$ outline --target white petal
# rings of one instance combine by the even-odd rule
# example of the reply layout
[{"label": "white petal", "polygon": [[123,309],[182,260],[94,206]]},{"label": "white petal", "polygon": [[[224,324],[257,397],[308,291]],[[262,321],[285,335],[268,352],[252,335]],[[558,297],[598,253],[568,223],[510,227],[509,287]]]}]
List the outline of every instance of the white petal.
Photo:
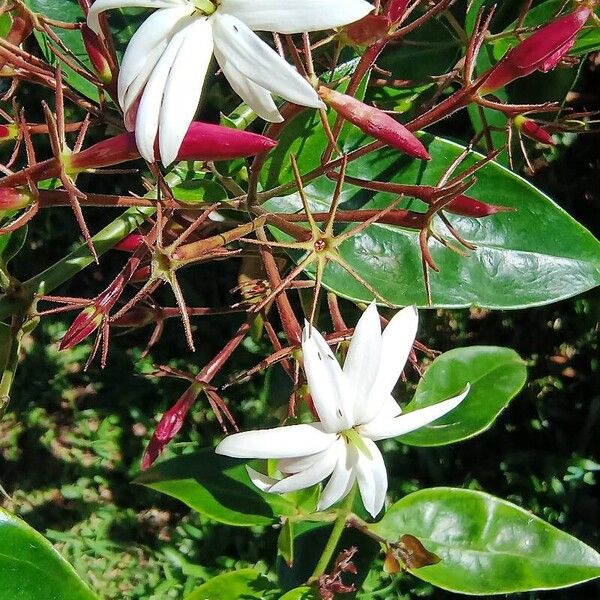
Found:
[{"label": "white petal", "polygon": [[253,30],[278,32],[283,33],[294,33],[315,31],[337,27],[351,23],[363,17],[373,10],[373,5],[363,0],[303,0],[296,2],[289,0],[221,0],[219,10],[235,16],[243,21]]},{"label": "white petal", "polygon": [[353,395],[346,376],[325,340],[315,328],[306,323],[302,336],[303,363],[309,388],[315,408],[325,431],[340,432],[351,427],[353,423]]},{"label": "white petal", "polygon": [[154,147],[159,124],[159,120],[165,87],[174,61],[185,38],[185,29],[175,35],[162,55],[151,75],[145,87],[138,110],[136,121],[136,142],[141,155],[149,162],[153,162],[155,158]]},{"label": "white petal", "polygon": [[147,82],[157,64],[168,45],[166,42],[157,46],[154,50],[149,53],[146,61],[139,73],[123,93],[121,98],[119,98],[119,102],[124,113],[129,112],[136,101],[138,101]]},{"label": "white petal", "polygon": [[355,479],[355,473],[356,453],[348,452],[348,446],[344,441],[340,440],[336,445],[337,459],[335,467],[331,476],[320,497],[317,511],[325,510],[343,498],[349,491]]},{"label": "white petal", "polygon": [[294,103],[315,108],[321,108],[325,105],[320,101],[315,91],[303,77],[255,34],[240,20],[228,14],[222,14],[218,11],[211,17],[215,46],[221,56],[241,73],[260,86]]},{"label": "white petal", "polygon": [[215,450],[216,453],[237,458],[289,458],[315,454],[325,450],[333,444],[337,438],[336,434],[325,433],[319,424],[300,424],[263,430],[249,431],[231,435],[222,440]]},{"label": "white petal", "polygon": [[381,326],[376,304],[372,302],[362,315],[356,326],[344,364],[343,371],[347,376],[355,395],[354,422],[362,422],[361,416],[365,410],[370,391],[378,374],[381,351]]},{"label": "white petal", "polygon": [[457,396],[424,408],[405,413],[393,419],[386,416],[379,416],[367,424],[362,425],[358,428],[360,435],[365,436],[375,441],[394,437],[405,434],[420,428],[436,420],[452,410],[466,397],[470,389],[470,385],[466,385],[468,386]]},{"label": "white petal", "polygon": [[268,492],[270,489],[278,480],[270,477],[258,471],[247,465],[246,466],[246,470],[253,484],[259,489],[264,492]]},{"label": "white petal", "polygon": [[96,0],[92,5],[89,11],[87,19],[87,23],[90,28],[98,34],[101,33],[98,16],[102,12],[117,8],[124,8],[135,7],[156,9],[183,6],[192,4],[187,0]]},{"label": "white petal", "polygon": [[362,423],[368,422],[377,416],[392,391],[404,368],[415,339],[418,325],[418,314],[415,307],[411,306],[400,310],[390,321],[382,334],[381,357],[376,380],[372,388],[362,416]]},{"label": "white petal", "polygon": [[[323,456],[323,452],[305,456],[281,459],[277,463],[277,467],[282,473],[289,474],[294,474],[310,468],[317,462],[321,460]],[[327,448],[324,452],[328,452]]]},{"label": "white petal", "polygon": [[213,54],[212,27],[207,18],[195,19],[185,30],[185,38],[176,56],[165,87],[159,122],[159,147],[161,159],[164,166],[168,166],[175,161],[183,140],[197,109],[207,71]]},{"label": "white petal", "polygon": [[[123,102],[126,91],[142,72],[147,72],[148,76],[164,50],[181,20],[192,14],[194,8],[188,5],[179,7],[159,10],[149,16],[142,24],[131,39],[124,54],[119,73],[118,88],[119,102],[124,110],[127,110]],[[142,87],[146,83],[143,80]]]},{"label": "white petal", "polygon": [[335,466],[337,458],[337,453],[334,447],[330,447],[327,451],[321,453],[321,459],[310,467],[298,473],[288,476],[271,487],[269,491],[273,493],[283,493],[295,491],[309,487],[318,483],[329,476],[332,472]]},{"label": "white petal", "polygon": [[215,49],[215,56],[225,76],[233,89],[259,117],[269,122],[282,122],[283,118],[280,114],[274,101],[269,91],[255,83],[243,75]]},{"label": "white petal", "polygon": [[381,453],[375,444],[370,440],[365,438],[363,440],[371,455],[371,459],[359,451],[356,466],[356,472],[358,485],[362,500],[366,510],[374,517],[380,512],[383,506],[388,485],[386,468]]}]

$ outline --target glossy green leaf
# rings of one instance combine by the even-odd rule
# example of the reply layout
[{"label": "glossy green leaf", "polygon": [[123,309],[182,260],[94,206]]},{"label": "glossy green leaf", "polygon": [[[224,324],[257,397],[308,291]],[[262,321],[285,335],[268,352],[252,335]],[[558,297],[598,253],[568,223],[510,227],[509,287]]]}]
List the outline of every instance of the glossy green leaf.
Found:
[{"label": "glossy green leaf", "polygon": [[274,600],[280,596],[280,592],[273,583],[268,580],[264,575],[253,569],[241,569],[236,571],[222,574],[208,581],[194,590],[191,594],[187,595],[183,600]]},{"label": "glossy green leaf", "polygon": [[24,245],[27,235],[28,230],[27,225],[14,231],[0,236],[0,260],[5,264],[6,264],[15,257]]},{"label": "glossy green leaf", "polygon": [[282,525],[277,540],[277,549],[280,556],[281,556],[288,566],[293,565],[294,557],[293,553],[294,535],[294,529],[293,522],[288,519],[286,519]]},{"label": "glossy green leaf", "polygon": [[[480,219],[447,215],[459,234],[477,248],[459,253],[430,238],[429,245],[434,260],[440,269],[439,273],[431,272],[431,294],[433,307],[463,307],[473,305],[495,308],[519,308],[544,304],[575,295],[594,287],[600,283],[600,243],[548,197],[522,178],[497,164],[489,163],[477,172],[477,181],[468,192],[472,197],[511,209]],[[427,306],[417,231],[386,225],[374,224],[341,245],[341,256],[385,298],[392,304]],[[463,147],[451,141],[431,136],[422,136],[433,159],[429,162],[411,160],[394,150],[385,148],[349,163],[348,174],[361,179],[432,185],[437,183],[453,160],[462,152]],[[265,180],[265,186],[277,180],[286,167],[289,150],[297,152],[303,173],[310,171],[320,151],[312,147],[308,155],[298,142],[285,138],[272,154]],[[324,285],[341,296],[365,302],[372,300],[372,294],[340,267],[331,263],[325,271]],[[341,209],[383,208],[396,198],[390,194],[368,192],[346,183],[341,198]],[[329,208],[335,184],[324,176],[306,184],[305,192],[313,209],[323,211]],[[265,204],[267,209],[278,212],[296,212],[301,210],[299,194],[275,196]],[[341,143],[346,152],[370,140],[354,132]],[[433,226],[442,236],[451,239],[444,225],[436,219]],[[306,120],[289,129],[300,136]],[[464,168],[480,156],[473,153],[464,164]]]},{"label": "glossy green leaf", "polygon": [[0,596],[7,599],[30,600],[98,600],[96,595],[90,590],[73,569],[51,545],[46,539],[20,519],[0,509]]},{"label": "glossy green leaf", "polygon": [[319,600],[319,597],[317,593],[314,589],[307,586],[303,586],[296,588],[289,591],[279,598],[279,600]]},{"label": "glossy green leaf", "polygon": [[526,381],[527,371],[524,362],[515,351],[507,348],[482,346],[474,346],[463,348],[456,348],[437,357],[420,380],[414,398],[405,408],[405,412],[420,409],[456,395],[466,387],[467,383],[471,385],[469,393],[459,406],[443,417],[431,424],[399,438],[402,443],[419,446],[435,446],[447,444],[470,438],[489,428],[500,413],[522,388]]},{"label": "glossy green leaf", "polygon": [[200,451],[160,462],[138,476],[134,482],[151,488],[176,498],[180,500],[201,514],[221,523],[240,526],[268,525],[278,521],[280,515],[291,515],[295,510],[294,504],[279,495],[260,492],[250,481],[243,461],[232,459],[215,454],[213,449],[205,449]]},{"label": "glossy green leaf", "polygon": [[198,179],[194,180],[186,181],[172,189],[175,198],[180,201],[188,203],[211,202],[227,199],[227,193],[221,185],[214,181],[207,179]]},{"label": "glossy green leaf", "polygon": [[482,492],[451,488],[432,488],[410,494],[392,506],[380,522],[371,526],[373,531],[390,541],[397,541],[402,534],[410,534],[417,537],[427,549],[441,557],[441,563],[412,571],[414,575],[439,587],[456,592],[475,595],[504,594],[523,591],[560,588],[591,580],[600,576],[600,554],[579,540],[552,526],[520,507]]}]

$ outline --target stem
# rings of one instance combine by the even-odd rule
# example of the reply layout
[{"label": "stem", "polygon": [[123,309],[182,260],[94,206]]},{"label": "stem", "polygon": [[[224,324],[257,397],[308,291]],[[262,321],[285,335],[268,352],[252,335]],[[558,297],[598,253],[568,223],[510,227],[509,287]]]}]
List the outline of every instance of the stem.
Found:
[{"label": "stem", "polygon": [[10,338],[7,351],[6,362],[3,366],[2,376],[0,380],[0,418],[2,417],[10,401],[10,395],[15,373],[17,369],[19,360],[19,351],[23,334],[23,327],[24,318],[17,314],[13,319],[9,334]]},{"label": "stem", "polygon": [[324,549],[310,579],[316,579],[324,574],[335,552],[343,532],[346,526],[346,520],[351,513],[354,500],[356,493],[356,483],[352,488],[340,508],[331,533]]}]

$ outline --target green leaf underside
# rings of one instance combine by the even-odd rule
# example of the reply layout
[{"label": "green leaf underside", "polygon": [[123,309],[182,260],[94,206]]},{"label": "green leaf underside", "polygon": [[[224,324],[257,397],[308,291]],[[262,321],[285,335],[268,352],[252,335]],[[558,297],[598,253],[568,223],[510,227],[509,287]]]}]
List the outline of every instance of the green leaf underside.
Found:
[{"label": "green leaf underside", "polygon": [[186,596],[184,600],[274,600],[280,597],[280,593],[276,586],[263,575],[254,569],[241,569],[236,571],[222,574],[208,581],[197,588],[190,594]]},{"label": "green leaf underside", "polygon": [[534,590],[555,589],[585,582],[600,576],[600,555],[584,543],[552,526],[520,507],[482,492],[443,487],[423,490],[409,495],[393,505],[380,522],[372,526],[373,531],[390,541],[397,541],[402,534],[408,533],[417,537],[428,550],[440,556],[442,560],[439,564],[412,571],[414,575],[441,588],[456,592],[475,595],[502,594]]},{"label": "green leaf underside", "polygon": [[431,424],[398,438],[401,443],[419,446],[434,446],[456,442],[472,437],[489,428],[500,413],[522,388],[526,381],[527,371],[524,362],[514,350],[498,347],[475,346],[464,348],[456,348],[437,357],[420,380],[413,400],[405,407],[404,412],[420,409],[451,397],[465,388],[468,382],[471,386],[469,393],[459,406],[443,417]]},{"label": "green leaf underside", "polygon": [[295,505],[280,495],[264,493],[258,490],[249,479],[245,466],[246,462],[221,456],[215,454],[213,449],[205,449],[198,452],[163,461],[138,476],[134,482],[148,487],[176,498],[180,500],[204,516],[222,523],[239,526],[268,525],[278,521],[280,515],[289,515],[295,512]]},{"label": "green leaf underside", "polygon": [[30,600],[98,600],[74,570],[44,538],[20,519],[0,509],[0,596],[7,599]]},{"label": "green leaf underside", "polygon": [[[478,171],[476,184],[466,193],[479,200],[513,209],[478,219],[447,214],[449,220],[465,239],[477,247],[461,255],[430,239],[429,246],[440,273],[431,272],[432,307],[462,307],[474,305],[492,308],[520,308],[544,304],[575,295],[594,287],[600,283],[600,243],[585,229],[549,198],[522,178],[497,164],[490,163]],[[395,226],[374,224],[341,245],[340,252],[344,259],[389,302],[396,305],[427,306],[417,232]],[[366,180],[390,181],[407,184],[435,185],[453,160],[464,148],[457,143],[425,134],[422,138],[432,156],[429,162],[413,160],[390,148],[384,148],[349,164],[347,174]],[[323,146],[317,148],[312,137],[306,142],[293,138],[310,126],[302,115],[285,133],[270,159],[263,182],[266,189],[290,180],[289,153],[295,151],[303,174],[317,166]],[[363,302],[372,300],[372,294],[337,265],[331,264],[325,269],[324,286],[341,296]],[[347,184],[342,192],[341,209],[382,209],[396,198],[391,194],[372,192]],[[330,203],[336,182],[322,177],[305,186],[305,192],[314,211],[326,211]],[[302,210],[299,195],[293,194],[270,199],[264,207],[276,212],[294,212]],[[355,129],[345,140],[342,150],[349,151],[371,141]],[[433,223],[437,231],[457,245],[437,218]],[[406,207],[411,203],[417,210],[422,204],[406,198],[398,207]],[[482,157],[472,153],[465,165]],[[283,240],[283,235],[273,229],[275,236]]]}]

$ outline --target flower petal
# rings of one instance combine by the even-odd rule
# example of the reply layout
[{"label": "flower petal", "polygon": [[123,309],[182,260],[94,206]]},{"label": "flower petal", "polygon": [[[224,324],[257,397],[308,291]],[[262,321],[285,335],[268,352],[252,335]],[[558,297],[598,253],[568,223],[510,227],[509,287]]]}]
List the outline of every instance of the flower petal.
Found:
[{"label": "flower petal", "polygon": [[373,5],[363,0],[303,0],[299,2],[276,0],[221,0],[219,10],[234,16],[241,20],[253,30],[278,32],[289,34],[293,33],[317,31],[337,27],[351,23],[360,19],[373,10]]},{"label": "flower petal", "polygon": [[176,7],[177,6],[189,6],[192,4],[187,0],[96,0],[92,5],[88,13],[87,20],[88,25],[96,34],[101,34],[101,30],[99,22],[99,14],[105,11],[117,8],[126,8],[135,7],[156,9]]},{"label": "flower petal", "polygon": [[222,440],[215,449],[215,453],[238,458],[291,458],[315,454],[329,448],[337,438],[336,434],[325,433],[319,424],[301,424],[275,428],[244,432],[231,435]]},{"label": "flower petal", "polygon": [[224,74],[232,88],[259,117],[269,122],[282,122],[283,118],[279,112],[275,103],[269,91],[255,83],[246,77],[232,64],[225,59],[215,47],[215,56]]},{"label": "flower petal", "polygon": [[466,385],[468,386],[458,395],[454,397],[427,407],[402,414],[394,419],[390,419],[389,416],[381,415],[358,428],[359,434],[375,441],[394,437],[405,434],[420,428],[436,420],[452,410],[466,397],[470,389],[470,385]]},{"label": "flower petal", "polygon": [[294,474],[312,467],[315,463],[322,459],[322,452],[319,453],[297,457],[281,459],[277,461],[277,469],[285,474]]},{"label": "flower petal", "polygon": [[371,455],[371,458],[357,450],[358,456],[356,464],[356,472],[358,485],[362,500],[366,510],[374,517],[381,511],[384,503],[388,484],[386,468],[381,453],[375,444],[371,440],[364,438],[364,442]]},{"label": "flower petal", "polygon": [[295,491],[309,487],[318,483],[329,476],[334,469],[337,459],[337,453],[334,447],[330,447],[329,449],[319,454],[322,458],[309,468],[284,478],[270,488],[268,492],[275,493],[283,493]]},{"label": "flower petal", "polygon": [[353,393],[349,385],[347,378],[324,338],[314,327],[306,322],[302,336],[302,344],[304,368],[308,384],[315,408],[325,431],[339,432],[349,428],[354,424],[353,417]]},{"label": "flower petal", "polygon": [[347,377],[355,393],[354,422],[362,422],[361,418],[366,406],[370,391],[377,377],[380,363],[381,351],[381,326],[376,304],[373,301],[363,313],[356,326],[344,364],[343,370]]},{"label": "flower petal", "polygon": [[167,42],[159,45],[152,51],[148,55],[146,62],[135,78],[123,93],[122,97],[118,100],[124,113],[128,113],[132,108],[136,101],[139,103],[143,90],[148,80],[167,47]]},{"label": "flower petal", "polygon": [[165,87],[176,56],[185,38],[185,31],[180,31],[173,38],[159,60],[150,77],[143,92],[137,114],[135,132],[137,145],[141,155],[149,162],[153,162],[155,158],[154,147],[159,124],[159,119]]},{"label": "flower petal", "polygon": [[233,64],[238,71],[260,86],[294,103],[315,108],[323,108],[324,106],[311,86],[298,72],[265,43],[240,20],[228,14],[224,14],[218,11],[210,17],[213,24],[213,34],[216,49],[227,62]]},{"label": "flower petal", "polygon": [[165,87],[160,115],[159,128],[159,149],[162,162],[165,168],[175,161],[183,140],[197,109],[206,75],[213,53],[212,28],[208,18],[198,18],[185,28],[185,38],[176,56]]},{"label": "flower petal", "polygon": [[355,471],[356,453],[348,452],[348,447],[345,442],[341,441],[336,445],[337,459],[335,467],[331,476],[320,497],[317,509],[320,511],[325,510],[346,496],[355,480],[356,475]]},{"label": "flower petal", "polygon": [[260,490],[267,493],[270,489],[278,480],[270,477],[258,471],[247,465],[246,466],[246,470],[249,476],[252,483]]},{"label": "flower petal", "polygon": [[[127,90],[143,71],[148,73],[147,78],[156,64],[181,20],[193,13],[193,6],[179,6],[178,7],[159,10],[149,16],[142,24],[131,39],[124,54],[119,73],[118,88],[119,102],[123,109],[127,109],[123,102]],[[144,80],[141,85],[145,84]]]}]

